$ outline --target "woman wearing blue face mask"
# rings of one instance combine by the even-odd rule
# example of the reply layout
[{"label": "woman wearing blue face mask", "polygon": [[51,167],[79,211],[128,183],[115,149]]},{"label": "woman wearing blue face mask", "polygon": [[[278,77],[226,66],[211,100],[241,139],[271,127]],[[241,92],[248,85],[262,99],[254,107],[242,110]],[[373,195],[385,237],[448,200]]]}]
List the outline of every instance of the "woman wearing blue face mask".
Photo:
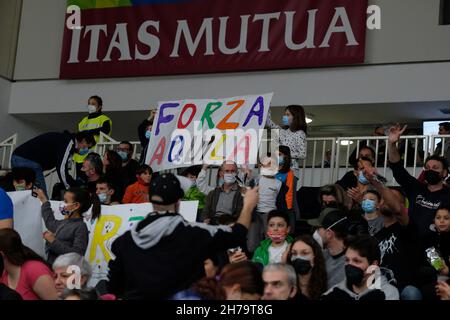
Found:
[{"label": "woman wearing blue face mask", "polygon": [[364,213],[364,217],[368,223],[368,230],[370,235],[373,236],[384,227],[384,219],[380,212],[380,208],[382,204],[382,200],[381,196],[377,191],[373,190],[369,190],[364,193],[363,198],[361,205],[362,210]]},{"label": "woman wearing blue face mask", "polygon": [[139,139],[141,143],[141,153],[139,162],[140,164],[144,164],[145,159],[149,142],[151,138],[152,132],[151,133],[153,124],[156,114],[157,110],[151,110],[150,112],[150,116],[146,119],[142,121],[138,128],[138,133]]},{"label": "woman wearing blue face mask", "polygon": [[298,105],[291,105],[285,108],[285,112],[282,118],[282,127],[279,126],[272,121],[269,112],[267,119],[266,126],[272,129],[280,129],[279,144],[290,148],[292,160],[292,168],[294,171],[297,178],[299,178],[299,161],[306,158],[306,144],[307,126],[305,112],[302,106]]},{"label": "woman wearing blue face mask", "polygon": [[98,198],[95,194],[91,196],[89,192],[83,189],[75,188],[70,188],[64,195],[64,201],[60,204],[59,209],[60,213],[64,216],[64,220],[56,220],[53,210],[49,201],[41,189],[36,190],[39,199],[42,204],[41,210],[45,226],[49,230],[43,234],[46,241],[47,261],[51,265],[59,255],[74,252],[84,256],[88,243],[88,230],[82,216],[92,207],[91,221],[100,217],[101,207]]}]

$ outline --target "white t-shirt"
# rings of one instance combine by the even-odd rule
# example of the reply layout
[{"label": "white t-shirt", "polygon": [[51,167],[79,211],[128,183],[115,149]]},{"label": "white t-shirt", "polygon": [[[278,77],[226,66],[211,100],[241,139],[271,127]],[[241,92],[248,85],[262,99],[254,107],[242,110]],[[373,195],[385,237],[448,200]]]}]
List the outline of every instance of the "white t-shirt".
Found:
[{"label": "white t-shirt", "polygon": [[277,209],[276,204],[277,196],[282,186],[282,182],[275,178],[268,178],[262,175],[259,180],[259,199],[257,205],[257,211],[264,213],[270,213],[269,212]]},{"label": "white t-shirt", "polygon": [[269,263],[279,263],[281,262],[283,253],[287,250],[288,244],[286,240],[283,245],[279,247],[273,247],[272,244],[269,248]]}]

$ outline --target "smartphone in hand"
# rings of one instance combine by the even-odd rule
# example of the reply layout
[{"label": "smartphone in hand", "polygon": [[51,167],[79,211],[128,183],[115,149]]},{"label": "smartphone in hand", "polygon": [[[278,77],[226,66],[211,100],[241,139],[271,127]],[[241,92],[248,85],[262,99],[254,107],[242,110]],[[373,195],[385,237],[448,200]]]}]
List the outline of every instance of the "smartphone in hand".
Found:
[{"label": "smartphone in hand", "polygon": [[37,196],[36,190],[39,188],[37,186],[33,185],[32,190],[32,191],[31,195],[36,198],[37,198],[38,194]]}]

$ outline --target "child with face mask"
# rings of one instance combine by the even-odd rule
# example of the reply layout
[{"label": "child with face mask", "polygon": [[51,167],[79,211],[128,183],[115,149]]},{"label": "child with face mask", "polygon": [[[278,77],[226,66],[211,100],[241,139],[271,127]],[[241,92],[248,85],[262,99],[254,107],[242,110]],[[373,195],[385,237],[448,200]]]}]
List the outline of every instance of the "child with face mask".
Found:
[{"label": "child with face mask", "polygon": [[187,201],[199,201],[198,206],[198,217],[201,212],[205,206],[205,200],[206,196],[199,189],[196,182],[199,173],[201,169],[201,166],[191,166],[184,170],[185,171],[181,174],[185,177],[190,180],[192,184],[186,192],[182,200]]},{"label": "child with face mask", "polygon": [[373,236],[384,227],[384,219],[380,212],[380,209],[382,205],[382,200],[381,196],[377,191],[373,190],[369,190],[364,193],[363,198],[361,205],[362,210],[364,214],[364,218],[368,221],[368,230],[370,235]]},{"label": "child with face mask", "polygon": [[252,260],[254,262],[260,263],[265,266],[270,263],[277,263],[282,262],[283,255],[287,252],[289,245],[294,239],[289,234],[290,230],[289,223],[289,218],[286,212],[271,211],[268,216],[267,239],[263,240],[255,251]]},{"label": "child with face mask", "polygon": [[87,190],[76,188],[72,188],[64,193],[64,201],[60,204],[59,209],[60,213],[64,216],[64,220],[56,220],[55,216],[50,203],[42,190],[36,190],[38,197],[42,204],[41,210],[44,222],[47,229],[43,236],[46,241],[47,262],[51,265],[59,255],[74,252],[84,256],[88,243],[88,230],[82,216],[92,207],[91,220],[100,218],[101,207],[97,195],[91,195]]},{"label": "child with face mask", "polygon": [[287,189],[286,185],[275,177],[278,170],[278,165],[276,160],[267,156],[266,158],[262,159],[260,168],[259,189],[259,198],[255,215],[254,213],[248,235],[248,249],[252,252],[264,238],[264,234],[267,229],[268,213],[274,211],[287,212],[286,195]]}]

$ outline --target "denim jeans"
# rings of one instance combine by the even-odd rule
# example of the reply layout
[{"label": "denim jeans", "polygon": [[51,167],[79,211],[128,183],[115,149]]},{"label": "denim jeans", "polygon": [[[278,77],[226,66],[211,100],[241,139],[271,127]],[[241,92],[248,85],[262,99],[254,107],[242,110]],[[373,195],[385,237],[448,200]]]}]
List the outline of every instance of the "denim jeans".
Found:
[{"label": "denim jeans", "polygon": [[38,188],[42,189],[45,193],[47,196],[47,192],[45,179],[41,165],[33,161],[20,157],[21,156],[12,155],[11,162],[11,166],[12,168],[21,167],[26,167],[31,169],[35,171],[36,175],[36,180],[35,184]]}]

